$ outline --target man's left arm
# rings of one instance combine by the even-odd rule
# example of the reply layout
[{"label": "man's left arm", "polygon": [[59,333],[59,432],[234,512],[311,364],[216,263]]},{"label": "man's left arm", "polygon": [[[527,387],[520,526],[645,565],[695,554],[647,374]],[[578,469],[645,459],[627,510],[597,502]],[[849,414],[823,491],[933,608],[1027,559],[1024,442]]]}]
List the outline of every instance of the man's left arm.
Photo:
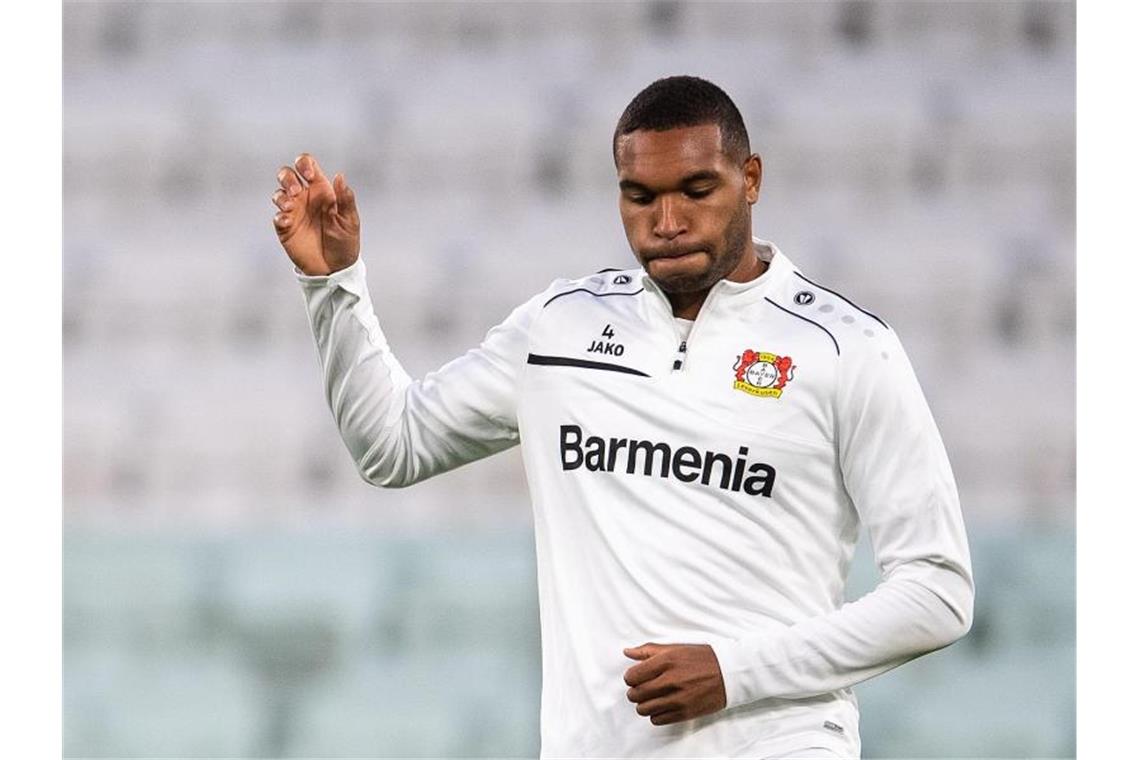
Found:
[{"label": "man's left arm", "polygon": [[950,644],[966,634],[972,624],[974,588],[968,547],[957,491],[944,445],[907,355],[893,331],[888,331],[873,350],[851,351],[842,356],[835,398],[839,462],[848,494],[867,529],[882,579],[873,591],[831,613],[794,624],[775,636],[767,635],[714,646],[724,679],[728,707],[768,698],[800,698],[846,688]]},{"label": "man's left arm", "polygon": [[726,708],[768,698],[804,698],[849,687],[954,642],[968,631],[972,622],[974,588],[967,541],[956,488],[946,452],[910,362],[892,331],[875,350],[842,357],[835,400],[839,462],[848,494],[868,531],[882,579],[874,590],[828,614],[809,618],[773,634],[658,649],[626,672],[633,702],[663,677],[654,661],[662,655],[690,664],[674,677],[706,686],[677,710],[677,693],[670,702],[670,722],[713,712],[721,706],[707,685],[710,668],[719,665]]}]

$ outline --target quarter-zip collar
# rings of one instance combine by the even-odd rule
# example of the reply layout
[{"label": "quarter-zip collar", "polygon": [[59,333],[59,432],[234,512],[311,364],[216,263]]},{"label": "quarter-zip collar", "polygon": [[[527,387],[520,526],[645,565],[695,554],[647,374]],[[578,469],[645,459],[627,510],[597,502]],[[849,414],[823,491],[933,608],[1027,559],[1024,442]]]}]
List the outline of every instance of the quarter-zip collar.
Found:
[{"label": "quarter-zip collar", "polygon": [[745,282],[735,282],[722,279],[712,286],[696,317],[686,340],[682,341],[668,297],[643,269],[641,277],[642,285],[653,304],[652,308],[667,325],[673,336],[673,344],[676,348],[670,366],[673,373],[683,371],[687,363],[689,348],[699,336],[702,326],[718,308],[743,306],[756,302],[775,290],[795,268],[773,243],[753,237],[753,247],[761,258],[768,262],[768,267],[760,276]]}]

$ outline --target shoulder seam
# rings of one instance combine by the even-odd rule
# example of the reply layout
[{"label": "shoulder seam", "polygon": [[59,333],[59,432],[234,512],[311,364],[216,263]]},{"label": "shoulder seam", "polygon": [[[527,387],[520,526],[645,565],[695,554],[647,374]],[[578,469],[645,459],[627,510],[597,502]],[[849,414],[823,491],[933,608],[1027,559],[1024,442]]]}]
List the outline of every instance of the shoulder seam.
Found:
[{"label": "shoulder seam", "polygon": [[840,356],[840,348],[834,335],[826,328],[822,325],[808,318],[784,308],[774,301],[765,296],[765,300],[775,307],[788,314],[811,324],[823,331],[831,340],[834,345],[837,355]]},{"label": "shoulder seam", "polygon": [[892,329],[883,320],[871,312],[859,306],[841,294],[809,279],[797,270],[792,270],[794,274],[810,284],[839,298],[860,312],[870,317],[876,321],[886,329]]}]

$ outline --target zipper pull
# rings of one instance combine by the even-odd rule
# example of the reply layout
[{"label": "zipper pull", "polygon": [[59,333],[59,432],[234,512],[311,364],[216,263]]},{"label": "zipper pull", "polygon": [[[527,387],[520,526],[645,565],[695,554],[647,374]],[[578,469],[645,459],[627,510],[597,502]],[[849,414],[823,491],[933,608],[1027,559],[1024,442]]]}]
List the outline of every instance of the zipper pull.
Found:
[{"label": "zipper pull", "polygon": [[677,351],[677,356],[673,364],[673,371],[677,371],[681,370],[684,364],[685,356],[687,349],[687,341],[683,340],[680,344]]}]

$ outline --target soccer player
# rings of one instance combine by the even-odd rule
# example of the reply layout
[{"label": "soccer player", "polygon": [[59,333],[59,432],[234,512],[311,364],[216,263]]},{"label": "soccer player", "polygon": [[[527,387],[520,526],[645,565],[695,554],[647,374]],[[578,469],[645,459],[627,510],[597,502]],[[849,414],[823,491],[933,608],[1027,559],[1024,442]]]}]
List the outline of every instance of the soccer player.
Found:
[{"label": "soccer player", "polygon": [[[355,196],[340,173],[331,180],[308,153],[279,171],[274,222],[280,242],[298,270],[334,418],[364,480],[380,487],[403,487],[520,443],[534,507],[543,663],[542,756],[858,757],[860,750],[855,684],[953,642],[971,627],[974,583],[955,484],[940,436],[900,341],[888,323],[801,272],[773,243],[752,237],[751,206],[757,201],[762,171],[737,108],[719,87],[695,77],[670,77],[653,83],[634,98],[618,121],[612,142],[624,229],[639,267],[555,281],[491,329],[481,345],[417,381],[405,374],[377,321],[366,285]],[[860,524],[867,527],[883,580],[861,599],[844,604],[843,589]]]}]

